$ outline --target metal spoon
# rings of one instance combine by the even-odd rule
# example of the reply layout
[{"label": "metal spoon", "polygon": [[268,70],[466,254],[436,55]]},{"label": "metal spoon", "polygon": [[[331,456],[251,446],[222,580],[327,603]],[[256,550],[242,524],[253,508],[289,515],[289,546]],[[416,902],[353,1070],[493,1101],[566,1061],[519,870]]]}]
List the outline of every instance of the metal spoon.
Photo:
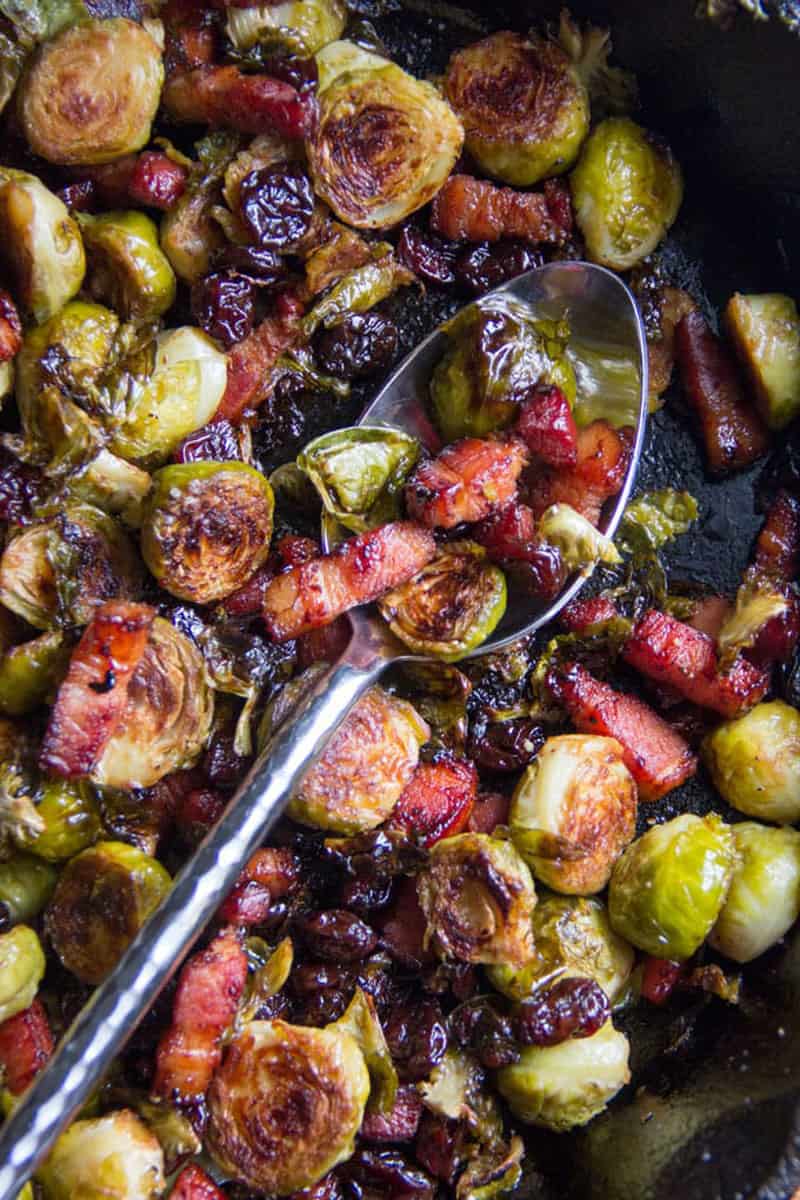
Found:
[{"label": "metal spoon", "polygon": [[[392,662],[415,658],[391,636],[380,618],[368,609],[351,611],[352,637],[341,658],[325,672],[264,749],[221,818],[176,878],[168,897],[145,924],[109,978],[95,992],[64,1037],[59,1048],[5,1124],[0,1137],[0,1200],[15,1200],[24,1183],[99,1084],[112,1061],[180,963],[238,877],[241,868],[283,810],[284,804],[352,707]],[[517,278],[495,292],[528,305],[537,318],[569,319],[569,349],[582,395],[596,397],[598,412],[626,410],[637,427],[633,451],[624,484],[604,522],[604,531],[613,536],[624,510],[638,466],[647,415],[647,360],[644,333],[634,301],[621,280],[601,267],[581,263],[555,263]],[[431,371],[446,346],[447,333],[437,329],[404,360],[363,415],[362,424],[398,426],[430,446],[432,431],[424,403]],[[572,578],[554,601],[516,597],[493,636],[472,655],[493,651],[549,622],[577,592],[586,578],[585,572]]]}]

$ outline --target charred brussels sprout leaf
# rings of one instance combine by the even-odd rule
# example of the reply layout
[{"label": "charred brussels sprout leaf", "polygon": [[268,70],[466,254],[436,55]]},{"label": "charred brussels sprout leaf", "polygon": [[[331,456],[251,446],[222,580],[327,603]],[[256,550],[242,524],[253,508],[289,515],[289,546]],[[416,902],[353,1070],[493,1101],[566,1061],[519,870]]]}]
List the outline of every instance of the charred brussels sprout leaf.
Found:
[{"label": "charred brussels sprout leaf", "polygon": [[342,0],[285,0],[276,4],[257,4],[246,8],[232,7],[227,10],[226,34],[237,50],[248,50],[257,44],[272,51],[301,56],[314,55],[323,47],[341,37],[347,22],[348,10]]},{"label": "charred brussels sprout leaf", "polygon": [[0,1023],[30,1007],[35,997],[45,969],[45,956],[38,937],[30,927],[21,924],[4,934],[0,935]]},{"label": "charred brussels sprout leaf", "polygon": [[55,690],[66,672],[70,654],[70,650],[61,632],[50,632],[17,646],[10,647],[0,661],[0,713],[9,716],[21,716],[31,711],[46,701]]},{"label": "charred brussels sprout leaf", "polygon": [[358,533],[373,528],[397,516],[402,488],[419,455],[419,446],[416,440],[398,430],[377,427],[359,426],[322,435],[304,448],[297,461],[319,493],[327,512],[348,529]]},{"label": "charred brussels sprout leaf", "polygon": [[782,616],[789,607],[789,602],[783,590],[768,579],[761,579],[756,575],[752,578],[746,578],[737,591],[735,605],[725,618],[717,636],[718,655],[720,670],[725,673],[730,670],[741,653],[754,645],[765,626],[774,618]]},{"label": "charred brussels sprout leaf", "polygon": [[79,228],[60,199],[47,189],[39,179],[32,175],[0,166],[0,259],[5,259],[15,284],[14,295],[36,322],[41,323],[57,313],[80,289],[85,273],[85,255]]},{"label": "charred brussels sprout leaf", "polygon": [[74,1200],[78,1195],[84,1200],[154,1200],[163,1195],[165,1186],[163,1153],[156,1137],[132,1110],[120,1109],[100,1118],[76,1121],[60,1136],[48,1158],[37,1173],[37,1180],[43,1187],[47,1200]]},{"label": "charred brussels sprout leaf", "polygon": [[4,905],[12,925],[30,921],[37,916],[48,903],[57,880],[57,871],[54,866],[32,855],[20,852],[0,864],[0,902]]},{"label": "charred brussels sprout leaf", "polygon": [[395,1103],[398,1086],[398,1077],[372,997],[359,987],[342,1017],[326,1028],[351,1035],[361,1050],[371,1079],[369,1106],[371,1112],[390,1113]]},{"label": "charred brussels sprout leaf", "polygon": [[739,811],[753,817],[780,823],[793,823],[800,820],[800,712],[780,700],[758,704],[745,716],[721,723],[704,741],[704,757],[715,785],[725,800]]},{"label": "charred brussels sprout leaf", "polygon": [[677,536],[687,531],[698,516],[698,502],[687,492],[666,488],[642,494],[628,504],[623,515],[617,539],[621,548],[625,553],[647,555],[660,548]]},{"label": "charred brussels sprout leaf", "polygon": [[351,1035],[340,1030],[299,1027],[279,1021],[254,1021],[229,1044],[223,1064],[215,1074],[208,1096],[209,1117],[208,1142],[212,1154],[221,1167],[248,1187],[264,1193],[284,1195],[311,1186],[352,1153],[370,1089],[369,1074],[359,1047]]},{"label": "charred brussels sprout leaf", "polygon": [[150,138],[151,125],[159,103],[164,76],[160,49],[148,32],[140,25],[124,18],[86,21],[67,29],[41,47],[24,77],[19,94],[19,116],[26,137],[34,152],[49,161],[63,165],[102,164],[143,147]]},{"label": "charred brussels sprout leaf", "polygon": [[174,303],[176,287],[175,276],[169,261],[159,245],[157,228],[152,219],[139,211],[104,213],[95,217],[86,215],[80,218],[80,225],[88,260],[86,289],[95,299],[107,303],[126,320],[141,322],[153,320],[163,315]]},{"label": "charred brussels sprout leaf", "polygon": [[732,827],[738,860],[725,902],[709,938],[710,944],[721,953],[740,963],[748,962],[762,954],[785,935],[800,915],[800,832],[793,829],[768,827],[755,822],[743,822]]},{"label": "charred brussels sprout leaf", "polygon": [[615,866],[609,890],[609,912],[613,929],[635,946],[659,958],[682,960],[689,958],[705,940],[720,913],[734,871],[736,855],[732,830],[716,816],[699,817],[686,814],[650,829],[626,850]]},{"label": "charred brussels sprout leaf", "polygon": [[408,582],[386,593],[379,603],[380,610],[395,635],[408,647],[418,653],[433,655],[447,662],[457,661],[484,642],[495,629],[505,612],[507,596],[506,582],[502,571],[490,563],[483,548],[472,542],[454,542],[447,545],[433,560]]},{"label": "charred brussels sprout leaf", "polygon": [[616,270],[628,270],[652,252],[675,220],[682,200],[683,186],[680,169],[667,145],[627,118],[609,118],[596,127],[587,140],[571,177],[571,187],[576,220],[584,236],[591,260]]},{"label": "charred brussels sprout leaf", "polygon": [[584,517],[568,504],[558,503],[550,506],[541,517],[538,526],[538,532],[545,541],[558,550],[565,565],[574,569],[583,569],[598,562],[615,565],[621,562],[620,556],[611,539],[604,535]]},{"label": "charred brussels sprout leaf", "polygon": [[171,884],[170,876],[158,861],[126,843],[108,841],[100,842],[71,859],[62,872],[45,916],[46,929],[52,945],[65,967],[85,983],[98,984],[110,973],[147,918],[165,896]]},{"label": "charred brussels sprout leaf", "polygon": [[142,532],[142,551],[146,564],[162,586],[178,598],[204,604],[223,598],[244,585],[269,555],[274,504],[271,485],[259,471],[241,462],[202,462],[166,466],[153,476],[153,489],[145,507]]},{"label": "charred brussels sprout leaf", "polygon": [[759,409],[767,424],[773,429],[782,429],[800,413],[800,317],[795,301],[788,296],[776,293],[753,295],[736,294],[729,301],[725,311],[726,324],[737,351],[750,377]]}]

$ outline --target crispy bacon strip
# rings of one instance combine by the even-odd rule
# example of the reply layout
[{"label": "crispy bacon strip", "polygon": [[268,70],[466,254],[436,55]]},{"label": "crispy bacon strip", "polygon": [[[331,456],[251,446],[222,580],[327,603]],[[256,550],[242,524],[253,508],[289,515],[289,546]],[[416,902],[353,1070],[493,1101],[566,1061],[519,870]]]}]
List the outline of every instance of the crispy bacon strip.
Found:
[{"label": "crispy bacon strip", "polygon": [[244,989],[247,973],[247,960],[240,933],[231,927],[219,933],[205,949],[191,957],[181,970],[174,1002],[170,1026],[161,1037],[156,1056],[156,1072],[153,1090],[154,1096],[169,1100],[190,1101],[203,1096],[222,1057],[222,1036],[233,1020]]},{"label": "crispy bacon strip", "polygon": [[659,300],[659,315],[660,337],[647,343],[649,392],[651,402],[658,400],[671,382],[675,360],[675,334],[678,323],[696,307],[693,298],[683,290],[668,286],[661,289]]},{"label": "crispy bacon strip", "polygon": [[195,1163],[189,1163],[181,1172],[177,1178],[170,1194],[171,1200],[225,1200],[225,1195],[202,1169]]},{"label": "crispy bacon strip", "polygon": [[54,1042],[47,1015],[40,1001],[36,998],[31,1006],[0,1024],[0,1063],[3,1067],[5,1085],[13,1095],[20,1095],[44,1067],[53,1053]]},{"label": "crispy bacon strip", "polygon": [[387,912],[381,913],[378,918],[381,933],[380,944],[394,960],[407,970],[419,970],[422,966],[434,962],[434,955],[426,943],[427,920],[419,903],[415,879],[405,878],[399,881],[390,907]]},{"label": "crispy bacon strip", "polygon": [[616,738],[623,748],[623,758],[637,783],[640,800],[654,802],[681,785],[697,771],[697,759],[684,739],[646,704],[634,696],[618,692],[593,676],[579,664],[573,663],[550,675],[548,683],[556,698],[565,708],[579,732]]},{"label": "crispy bacon strip", "polygon": [[400,827],[428,848],[443,838],[462,832],[467,827],[477,793],[478,777],[474,764],[465,760],[442,757],[438,761],[421,763],[416,768],[414,774],[398,800],[390,818],[391,824]]},{"label": "crispy bacon strip", "polygon": [[561,244],[565,239],[565,229],[554,217],[546,196],[541,193],[521,192],[509,187],[500,187],[464,174],[456,174],[447,180],[434,199],[431,212],[431,224],[434,230],[451,240],[482,241],[495,242],[505,238],[523,239],[534,243]]},{"label": "crispy bacon strip", "polygon": [[255,852],[241,872],[238,880],[218,911],[218,917],[223,923],[240,926],[247,926],[261,923],[267,918],[272,903],[296,890],[300,879],[300,863],[290,850],[283,848],[265,848]]},{"label": "crispy bacon strip", "polygon": [[551,505],[557,503],[567,503],[594,524],[599,522],[603,503],[621,489],[629,461],[632,441],[630,430],[614,430],[606,421],[598,420],[578,431],[577,442],[577,461],[574,467],[556,470],[533,464],[520,481],[520,494],[531,506],[537,518]]},{"label": "crispy bacon strip", "polygon": [[731,603],[726,598],[716,595],[710,595],[698,601],[690,618],[687,623],[697,630],[716,640],[722,626],[731,609]]},{"label": "crispy bacon strip", "polygon": [[527,450],[517,438],[505,441],[473,438],[464,438],[445,448],[436,458],[426,460],[418,465],[405,488],[406,507],[410,516],[430,528],[452,528],[462,523],[479,521],[514,498],[518,478],[527,461]]},{"label": "crispy bacon strip", "polygon": [[290,84],[263,74],[244,74],[237,66],[207,64],[175,72],[167,79],[162,94],[162,100],[166,111],[173,120],[185,123],[200,123],[231,128],[243,133],[256,134],[273,131],[288,138],[303,138],[310,130],[314,115],[314,105]]},{"label": "crispy bacon strip", "polygon": [[753,567],[759,576],[767,578],[776,583],[787,585],[796,580],[800,572],[800,499],[784,491],[780,491],[768,511],[765,522],[758,536],[755,549]]},{"label": "crispy bacon strip", "polygon": [[619,611],[613,601],[602,596],[597,596],[584,600],[578,599],[573,601],[563,609],[559,619],[563,628],[572,633],[583,634],[590,630],[592,626],[615,619],[620,615]]},{"label": "crispy bacon strip", "polygon": [[269,633],[275,641],[286,641],[317,627],[328,624],[350,608],[376,599],[386,591],[407,581],[436,555],[436,543],[428,531],[411,521],[397,521],[368,532],[343,543],[330,554],[287,570],[271,581],[265,592],[263,617]]},{"label": "crispy bacon strip", "polygon": [[20,318],[15,305],[9,293],[4,289],[0,287],[0,363],[10,361],[18,353],[22,343],[22,327]]},{"label": "crispy bacon strip", "polygon": [[693,310],[681,319],[676,330],[676,351],[685,392],[698,418],[710,470],[718,474],[741,469],[753,463],[767,452],[769,441],[768,434],[760,418],[745,395],[732,357],[712,331],[698,310]]},{"label": "crispy bacon strip", "polygon": [[479,794],[469,819],[468,827],[469,831],[491,834],[498,825],[504,825],[508,823],[510,800],[508,796],[495,792]]},{"label": "crispy bacon strip", "polygon": [[255,409],[267,399],[273,386],[273,369],[279,357],[299,342],[301,335],[302,302],[290,292],[284,292],[276,300],[276,312],[268,317],[245,339],[233,347],[229,355],[227,385],[214,420],[227,420],[234,424],[241,422],[247,412]]},{"label": "crispy bacon strip", "polygon": [[43,770],[65,777],[79,777],[89,774],[124,713],[129,682],[143,655],[155,614],[150,606],[123,601],[111,601],[98,608],[73,653],[67,675],[60,687],[52,710],[39,757],[39,765]]},{"label": "crispy bacon strip", "polygon": [[553,386],[539,386],[522,404],[516,430],[533,455],[548,465],[559,468],[576,466],[578,459],[578,430],[568,400],[560,388]]}]

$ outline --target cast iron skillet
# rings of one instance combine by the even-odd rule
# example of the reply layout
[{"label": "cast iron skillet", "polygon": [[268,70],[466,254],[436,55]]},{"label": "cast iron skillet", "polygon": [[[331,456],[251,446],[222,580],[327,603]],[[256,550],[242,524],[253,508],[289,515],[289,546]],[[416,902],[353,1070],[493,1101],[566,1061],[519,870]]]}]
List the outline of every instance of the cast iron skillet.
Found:
[{"label": "cast iron skillet", "polygon": [[[678,1008],[641,1010],[621,1020],[632,1040],[634,1081],[603,1116],[575,1135],[528,1134],[529,1160],[519,1200],[788,1200],[800,1185],[800,936],[784,951],[777,951],[745,973],[742,1004],[737,1010],[690,993]],[[617,60],[637,72],[647,124],[667,135],[688,177],[685,205],[662,257],[675,282],[690,289],[713,321],[732,291],[782,290],[800,297],[800,42],[777,19],[757,23],[744,15],[728,34],[694,17],[695,0],[571,0],[574,15],[612,26]],[[761,467],[721,483],[708,482],[679,388],[674,385],[666,408],[651,421],[638,487],[686,486],[700,500],[702,521],[668,556],[672,576],[733,594],[762,519],[753,498]],[[527,0],[462,0],[462,10],[407,0],[404,10],[377,15],[387,4],[361,0],[394,58],[419,76],[441,72],[452,50],[495,28],[525,28],[557,14],[560,5]],[[432,290],[402,301],[403,352],[410,349],[464,300]],[[660,803],[660,815],[723,808],[702,774]]]}]

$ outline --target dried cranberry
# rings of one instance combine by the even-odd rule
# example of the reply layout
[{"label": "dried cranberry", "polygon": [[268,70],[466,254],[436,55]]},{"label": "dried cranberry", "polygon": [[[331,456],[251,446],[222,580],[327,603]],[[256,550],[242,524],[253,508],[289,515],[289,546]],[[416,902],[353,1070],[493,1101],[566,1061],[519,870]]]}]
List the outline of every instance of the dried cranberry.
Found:
[{"label": "dried cranberry", "polygon": [[215,787],[225,789],[234,788],[241,778],[249,762],[248,758],[239,755],[235,748],[235,736],[233,731],[220,731],[214,734],[203,759],[203,769],[209,780]]},{"label": "dried cranberry", "polygon": [[662,959],[651,956],[647,956],[644,963],[641,986],[641,995],[651,1003],[661,1006],[666,1002],[678,984],[686,974],[686,963]]},{"label": "dried cranberry", "polygon": [[269,889],[257,880],[252,879],[236,884],[218,910],[217,916],[221,923],[244,926],[257,925],[263,923],[269,915],[272,899]]},{"label": "dried cranberry", "polygon": [[247,175],[242,182],[240,192],[240,207],[242,219],[252,234],[258,246],[287,251],[303,238],[310,229],[314,204],[314,193],[309,177],[300,166],[279,165],[257,169]]},{"label": "dried cranberry", "polygon": [[483,1066],[489,1069],[497,1069],[515,1063],[519,1058],[519,1050],[515,1044],[512,1024],[509,1018],[500,1013],[486,997],[477,997],[457,1007],[450,1017],[450,1027],[453,1037],[459,1045],[473,1051]]},{"label": "dried cranberry", "polygon": [[57,195],[71,212],[82,212],[89,211],[93,208],[96,197],[96,186],[94,180],[88,178],[69,183],[58,190]]},{"label": "dried cranberry", "polygon": [[341,906],[364,916],[373,910],[383,909],[389,902],[392,894],[392,880],[388,877],[357,877],[349,880],[343,886],[339,899]]},{"label": "dried cranberry", "polygon": [[213,264],[215,270],[222,270],[243,276],[260,287],[270,287],[283,282],[288,274],[285,259],[271,248],[229,244],[214,255]]},{"label": "dried cranberry", "polygon": [[356,962],[370,955],[377,945],[377,936],[372,929],[352,913],[340,908],[316,913],[309,913],[298,919],[296,927],[309,951],[323,960],[342,963]]},{"label": "dried cranberry", "polygon": [[508,772],[520,770],[534,759],[543,745],[545,738],[541,727],[534,721],[528,718],[520,718],[499,722],[492,720],[487,710],[482,709],[472,718],[469,741],[469,754],[478,767],[493,771]]},{"label": "dried cranberry", "polygon": [[296,90],[301,97],[306,96],[315,91],[318,83],[318,71],[316,59],[312,57],[303,58],[295,56],[271,56],[264,62],[264,69],[269,76],[289,84]]},{"label": "dried cranberry", "polygon": [[177,463],[191,463],[203,461],[227,462],[232,461],[246,461],[243,450],[241,432],[226,420],[221,419],[203,427],[188,435],[177,447],[173,453],[173,461]]},{"label": "dried cranberry", "polygon": [[212,789],[196,789],[189,792],[181,801],[175,815],[175,823],[183,838],[191,845],[198,844],[220,817],[227,802],[227,798]]},{"label": "dried cranberry", "polygon": [[357,1151],[344,1166],[343,1171],[350,1180],[358,1186],[357,1196],[362,1200],[434,1200],[435,1184],[425,1172],[409,1163],[403,1156],[394,1151],[378,1151],[362,1149]]},{"label": "dried cranberry", "polygon": [[288,1200],[342,1200],[343,1195],[341,1183],[335,1174],[331,1173],[326,1176],[314,1186],[292,1194]]},{"label": "dried cranberry", "polygon": [[23,522],[30,518],[33,506],[39,498],[42,482],[42,478],[38,470],[19,461],[4,448],[0,447],[0,520],[14,524]]},{"label": "dried cranberry", "polygon": [[583,1038],[591,1036],[598,1031],[610,1016],[610,1004],[603,989],[593,979],[569,977],[558,981],[542,995],[522,1002],[515,1017],[514,1030],[517,1040],[524,1045],[552,1046],[571,1038]]},{"label": "dried cranberry", "polygon": [[192,286],[191,299],[192,314],[203,330],[227,349],[244,339],[252,331],[255,319],[255,302],[256,290],[254,284],[247,278],[228,271],[212,273],[199,280]]},{"label": "dried cranberry", "polygon": [[22,343],[22,324],[16,306],[9,293],[4,289],[0,287],[0,362],[10,361],[18,353]]},{"label": "dried cranberry", "polygon": [[397,245],[397,255],[400,261],[422,279],[430,283],[445,285],[453,284],[456,280],[455,265],[459,250],[457,244],[447,241],[436,234],[413,226],[407,226],[403,231]]},{"label": "dried cranberry", "polygon": [[301,998],[331,989],[346,990],[352,987],[354,982],[353,969],[328,963],[302,963],[295,966],[290,976],[289,985],[292,992]]},{"label": "dried cranberry", "polygon": [[398,333],[396,325],[388,318],[375,311],[364,314],[350,314],[335,324],[319,333],[315,343],[315,357],[320,366],[334,377],[347,380],[361,378],[385,369],[390,365],[397,351]]},{"label": "dried cranberry", "polygon": [[562,586],[565,578],[565,571],[558,549],[542,543],[525,561],[516,561],[505,563],[505,569],[509,583],[521,593],[538,597],[550,597],[556,595]]},{"label": "dried cranberry", "polygon": [[440,1006],[433,999],[395,1005],[386,1022],[384,1033],[400,1077],[404,1082],[417,1082],[427,1078],[443,1057],[447,1047],[447,1033]]},{"label": "dried cranberry", "polygon": [[185,167],[171,160],[166,154],[160,152],[146,151],[139,155],[131,176],[128,188],[130,199],[135,203],[165,211],[172,208],[185,191],[188,171]]},{"label": "dried cranberry", "polygon": [[361,1136],[367,1141],[381,1143],[397,1143],[411,1140],[416,1134],[422,1112],[422,1101],[414,1085],[404,1085],[398,1089],[394,1106],[389,1113],[367,1113],[361,1128]]},{"label": "dried cranberry", "polygon": [[483,243],[462,250],[453,266],[456,280],[475,295],[480,295],[495,288],[519,275],[542,265],[544,260],[542,255],[524,242],[512,241],[504,241],[493,244]]},{"label": "dried cranberry", "polygon": [[453,1183],[463,1163],[466,1151],[466,1131],[464,1125],[460,1122],[426,1111],[422,1117],[415,1145],[415,1155],[419,1162],[439,1180],[447,1184]]},{"label": "dried cranberry", "polygon": [[327,989],[306,997],[299,1006],[294,1009],[294,1019],[296,1023],[309,1026],[320,1027],[339,1019],[347,1008],[352,993],[341,991],[337,989]]}]

